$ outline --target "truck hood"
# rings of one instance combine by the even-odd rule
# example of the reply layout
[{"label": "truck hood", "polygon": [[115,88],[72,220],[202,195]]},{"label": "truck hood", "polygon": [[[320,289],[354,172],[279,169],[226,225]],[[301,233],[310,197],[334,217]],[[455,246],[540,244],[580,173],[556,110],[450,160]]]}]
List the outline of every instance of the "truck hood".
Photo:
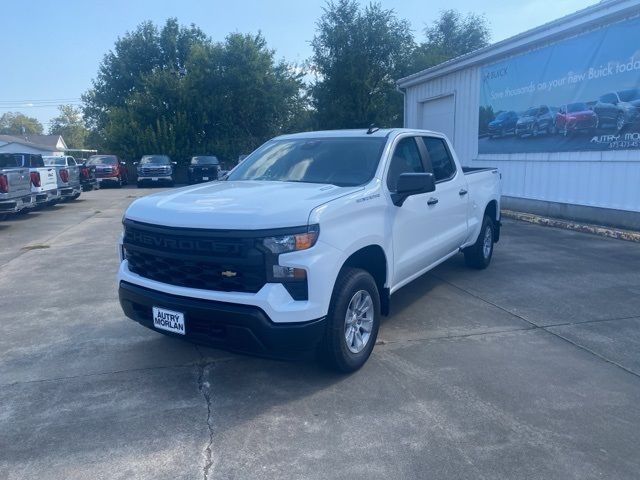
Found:
[{"label": "truck hood", "polygon": [[250,230],[288,227],[306,225],[311,210],[320,205],[362,189],[364,187],[340,187],[332,185],[288,182],[262,181],[223,181],[176,189],[146,196],[133,202],[124,215],[127,219],[154,224],[187,228],[230,229]]}]

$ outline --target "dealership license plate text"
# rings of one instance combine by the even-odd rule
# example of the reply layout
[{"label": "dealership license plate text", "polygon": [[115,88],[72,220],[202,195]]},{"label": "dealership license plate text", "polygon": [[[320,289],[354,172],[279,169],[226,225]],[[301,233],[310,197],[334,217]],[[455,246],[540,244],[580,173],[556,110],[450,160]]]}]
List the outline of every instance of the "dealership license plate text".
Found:
[{"label": "dealership license plate text", "polygon": [[157,307],[153,307],[153,321],[154,327],[160,329],[183,335],[185,335],[185,328],[184,313],[173,311]]}]

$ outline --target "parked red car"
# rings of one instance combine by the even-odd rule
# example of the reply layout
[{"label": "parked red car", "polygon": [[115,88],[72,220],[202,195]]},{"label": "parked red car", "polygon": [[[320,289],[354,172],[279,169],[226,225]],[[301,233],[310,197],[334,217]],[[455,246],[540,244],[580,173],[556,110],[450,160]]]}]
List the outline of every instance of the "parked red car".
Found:
[{"label": "parked red car", "polygon": [[562,106],[556,115],[555,122],[555,131],[566,136],[571,133],[581,130],[591,130],[597,128],[598,124],[598,115],[584,103],[579,102],[565,105]]},{"label": "parked red car", "polygon": [[92,155],[88,160],[86,165],[95,167],[95,171],[96,177],[100,186],[104,186],[108,183],[115,185],[118,188],[128,183],[128,176],[125,162],[120,160],[116,155]]}]

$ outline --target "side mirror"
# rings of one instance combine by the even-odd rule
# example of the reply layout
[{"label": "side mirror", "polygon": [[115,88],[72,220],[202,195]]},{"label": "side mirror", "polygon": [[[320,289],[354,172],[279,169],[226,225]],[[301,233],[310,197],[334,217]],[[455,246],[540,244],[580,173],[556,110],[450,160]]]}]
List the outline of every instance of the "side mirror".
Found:
[{"label": "side mirror", "polygon": [[435,191],[435,180],[433,174],[429,173],[404,173],[399,176],[397,184],[397,190],[390,195],[395,206],[402,206],[404,202],[409,196],[431,192]]}]

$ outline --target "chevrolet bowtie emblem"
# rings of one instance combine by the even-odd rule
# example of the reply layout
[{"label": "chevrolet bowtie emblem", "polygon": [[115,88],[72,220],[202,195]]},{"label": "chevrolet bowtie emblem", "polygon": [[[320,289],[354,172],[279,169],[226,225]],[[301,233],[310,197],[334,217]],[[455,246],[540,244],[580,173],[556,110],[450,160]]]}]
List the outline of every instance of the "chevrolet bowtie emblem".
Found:
[{"label": "chevrolet bowtie emblem", "polygon": [[221,275],[228,278],[235,277],[237,274],[237,272],[231,271],[225,271],[221,272]]}]

